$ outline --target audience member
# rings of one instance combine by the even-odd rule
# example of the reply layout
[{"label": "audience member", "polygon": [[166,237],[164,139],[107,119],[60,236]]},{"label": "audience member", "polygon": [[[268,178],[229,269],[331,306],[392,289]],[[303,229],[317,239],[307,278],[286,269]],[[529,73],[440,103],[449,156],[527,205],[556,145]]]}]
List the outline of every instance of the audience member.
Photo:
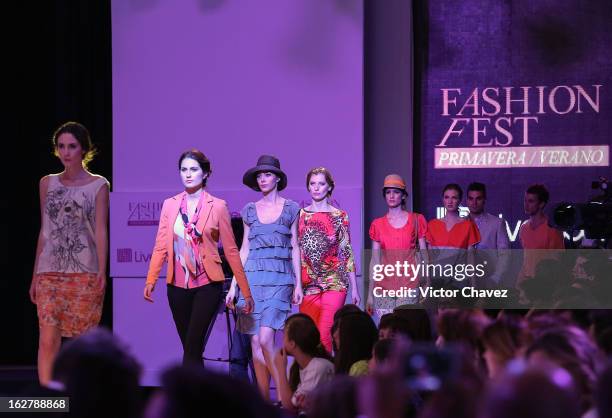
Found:
[{"label": "audience member", "polygon": [[580,397],[580,405],[583,414],[594,406],[593,398],[599,370],[601,366],[601,357],[595,345],[584,331],[574,326],[566,326],[551,329],[538,337],[527,350],[526,355],[529,364],[533,366],[548,366],[552,365],[563,368],[569,372]]},{"label": "audience member", "polygon": [[[176,366],[165,371],[162,376],[162,389],[153,396],[146,409],[145,418],[193,418],[205,416],[207,411],[212,415],[220,415],[229,417],[252,418],[281,418],[280,410],[265,402],[254,386],[242,381],[205,369],[192,367]],[[111,403],[112,398],[107,398],[106,403]],[[108,418],[115,415],[107,415]]]},{"label": "audience member", "polygon": [[331,381],[317,388],[307,406],[306,412],[307,418],[354,418],[358,417],[357,388],[358,380],[345,375],[338,375]]},{"label": "audience member", "polygon": [[556,367],[551,368],[525,369],[506,376],[492,387],[485,399],[480,418],[580,418],[579,400],[572,382],[571,376],[563,369]]},{"label": "audience member", "polygon": [[[278,387],[277,391],[283,407],[291,411],[302,411],[308,402],[308,397],[311,391],[321,384],[330,381],[334,375],[334,365],[329,361],[327,352],[321,343],[319,331],[314,322],[308,315],[299,313],[291,316],[285,321],[283,340],[283,348],[277,352],[274,360],[275,366],[279,371]],[[293,356],[295,360],[291,367],[289,380],[284,372],[287,367],[287,355]]]},{"label": "audience member", "polygon": [[141,401],[139,383],[141,367],[136,360],[120,342],[107,330],[100,328],[96,328],[65,344],[60,351],[54,363],[52,375],[54,383],[63,386],[65,392],[70,399],[70,412],[72,417],[103,418],[111,417],[116,418],[127,417],[131,418],[141,415]]},{"label": "audience member", "polygon": [[368,361],[371,356],[373,347],[378,338],[378,332],[373,320],[367,313],[362,311],[345,315],[340,318],[334,337],[338,350],[335,359],[336,374],[348,374],[351,376],[356,376],[367,374],[368,370]]},{"label": "audience member", "polygon": [[509,362],[521,356],[526,348],[528,341],[528,335],[524,321],[519,317],[508,315],[501,315],[496,321],[485,328],[482,334],[482,344],[484,349],[483,356],[486,363],[488,373],[490,378],[496,378],[502,373]]}]

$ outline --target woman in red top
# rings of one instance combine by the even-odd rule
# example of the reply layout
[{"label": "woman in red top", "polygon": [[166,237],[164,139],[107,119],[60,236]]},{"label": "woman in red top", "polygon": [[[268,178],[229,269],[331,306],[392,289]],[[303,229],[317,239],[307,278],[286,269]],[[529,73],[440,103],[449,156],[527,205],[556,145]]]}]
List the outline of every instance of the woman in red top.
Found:
[{"label": "woman in red top", "polygon": [[331,205],[328,201],[334,187],[333,178],[327,169],[320,167],[311,170],[307,175],[307,188],[312,198],[312,204],[300,210],[298,228],[298,239],[301,252],[301,261],[302,271],[301,276],[304,298],[299,310],[313,319],[321,335],[321,342],[329,353],[332,349],[331,329],[335,312],[344,304],[350,283],[352,303],[359,305],[360,298],[356,283],[354,258],[350,240],[348,216],[346,212]]},{"label": "woman in red top", "polygon": [[477,227],[473,221],[466,217],[461,217],[459,213],[459,207],[463,194],[461,187],[456,184],[447,184],[443,190],[443,203],[446,213],[443,218],[430,220],[428,224],[428,228],[426,236],[426,240],[430,248],[445,249],[472,249],[480,240],[480,235]]},{"label": "woman in red top", "polygon": [[[447,184],[443,190],[443,204],[446,211],[444,218],[429,220],[426,238],[429,248],[442,250],[435,258],[437,264],[446,265],[473,264],[473,250],[475,246],[480,240],[480,234],[476,225],[472,220],[466,217],[461,217],[459,213],[459,206],[463,196],[462,188],[457,184]],[[452,283],[456,285],[464,279],[456,276],[456,282]],[[446,277],[445,283],[453,278]],[[473,277],[470,277],[470,283],[473,284]],[[466,251],[456,251],[458,250],[468,250]]]},{"label": "woman in red top", "polygon": [[382,280],[374,281],[372,273],[374,265],[395,265],[397,261],[407,261],[411,264],[416,264],[415,250],[420,249],[426,252],[426,241],[427,223],[423,215],[406,211],[406,199],[408,194],[404,180],[398,174],[391,174],[385,177],[383,188],[383,194],[389,210],[385,216],[375,219],[370,226],[369,235],[372,240],[372,254],[368,295],[366,309],[371,315],[375,311],[378,316],[392,312],[396,306],[416,303],[416,298],[404,297],[394,297],[379,294],[381,289],[392,290],[400,290],[404,288],[416,288],[419,283],[419,277],[405,277],[385,276]]}]

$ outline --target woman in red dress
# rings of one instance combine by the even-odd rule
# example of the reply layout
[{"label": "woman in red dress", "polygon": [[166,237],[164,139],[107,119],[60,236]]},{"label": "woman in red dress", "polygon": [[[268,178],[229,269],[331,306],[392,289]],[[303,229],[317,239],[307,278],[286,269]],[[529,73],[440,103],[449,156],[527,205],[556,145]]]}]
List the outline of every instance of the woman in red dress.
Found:
[{"label": "woman in red dress", "polygon": [[[403,262],[405,260],[412,264],[418,263],[415,252],[420,249],[425,253],[426,249],[426,242],[427,222],[422,214],[406,211],[406,200],[408,193],[404,180],[397,173],[386,176],[383,185],[383,196],[388,207],[388,211],[386,215],[376,219],[372,223],[369,230],[369,235],[372,241],[372,247],[371,272],[374,265],[395,265],[397,261]],[[369,283],[368,297],[365,309],[371,314],[376,313],[378,317],[393,311],[397,306],[416,303],[417,298],[405,297],[393,297],[386,295],[381,296],[381,289],[390,290],[400,290],[405,287],[410,289],[418,287],[420,277],[386,277],[379,281],[374,281],[371,273]]]},{"label": "woman in red dress", "polygon": [[327,169],[320,167],[311,170],[307,175],[307,188],[312,198],[312,204],[300,210],[298,228],[298,239],[301,252],[302,280],[304,298],[299,310],[313,319],[321,335],[321,342],[328,352],[332,351],[331,329],[335,312],[344,305],[348,289],[351,288],[351,299],[354,304],[359,304],[360,298],[356,283],[354,256],[350,241],[348,216],[346,212],[331,205],[328,201],[334,187],[333,178]]},{"label": "woman in red dress", "polygon": [[[428,228],[426,236],[426,240],[430,249],[440,250],[436,256],[432,255],[437,264],[446,265],[473,264],[473,250],[480,239],[480,234],[476,225],[469,217],[460,217],[459,208],[463,195],[461,187],[457,184],[452,183],[445,186],[442,194],[444,207],[446,212],[444,217],[440,219],[433,219],[428,222]],[[457,275],[453,277],[445,277],[444,281],[460,287],[464,285],[458,284],[466,277]],[[474,285],[472,276],[469,281]]]}]

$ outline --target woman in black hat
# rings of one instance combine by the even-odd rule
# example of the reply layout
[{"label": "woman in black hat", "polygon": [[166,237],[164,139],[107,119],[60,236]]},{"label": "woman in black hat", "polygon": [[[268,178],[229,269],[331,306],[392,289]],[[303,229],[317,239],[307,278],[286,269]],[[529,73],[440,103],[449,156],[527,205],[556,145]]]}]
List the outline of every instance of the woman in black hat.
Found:
[{"label": "woman in black hat", "polygon": [[[262,193],[262,198],[256,202],[249,203],[241,210],[244,226],[244,236],[240,254],[255,303],[255,310],[249,314],[240,313],[237,325],[238,331],[251,335],[255,373],[259,387],[264,397],[269,398],[270,376],[277,381],[277,373],[285,373],[285,370],[275,370],[273,361],[275,332],[284,328],[284,323],[291,311],[291,303],[300,304],[303,298],[300,274],[300,256],[297,238],[297,221],[299,210],[297,203],[281,197],[278,192],[287,186],[287,175],[281,170],[279,160],[273,156],[263,155],[258,160],[256,166],[248,170],[243,177],[243,183],[252,189]],[[236,291],[234,280],[225,301],[232,306]],[[240,296],[238,307],[244,303]]]}]

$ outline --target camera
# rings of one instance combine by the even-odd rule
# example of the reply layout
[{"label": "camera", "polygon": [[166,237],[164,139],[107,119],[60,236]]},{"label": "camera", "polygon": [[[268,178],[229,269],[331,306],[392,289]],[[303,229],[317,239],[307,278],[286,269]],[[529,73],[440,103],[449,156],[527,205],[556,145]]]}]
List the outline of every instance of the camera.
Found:
[{"label": "camera", "polygon": [[605,193],[603,194],[605,195],[610,193],[609,185],[609,181],[604,177],[600,177],[598,181],[593,181],[591,185],[592,189],[598,189]]},{"label": "camera", "polygon": [[565,231],[573,231],[584,230],[586,239],[605,240],[609,240],[612,236],[612,195],[610,187],[610,182],[604,177],[600,177],[598,181],[593,181],[591,185],[592,189],[604,192],[590,199],[587,203],[575,203],[563,202],[556,206],[553,213],[553,220],[554,226]]},{"label": "camera", "polygon": [[432,392],[437,390],[448,380],[456,376],[459,370],[460,360],[457,348],[451,346],[443,348],[439,348],[432,344],[415,344],[411,348],[403,362],[404,379],[408,387],[413,390],[421,392]]}]

